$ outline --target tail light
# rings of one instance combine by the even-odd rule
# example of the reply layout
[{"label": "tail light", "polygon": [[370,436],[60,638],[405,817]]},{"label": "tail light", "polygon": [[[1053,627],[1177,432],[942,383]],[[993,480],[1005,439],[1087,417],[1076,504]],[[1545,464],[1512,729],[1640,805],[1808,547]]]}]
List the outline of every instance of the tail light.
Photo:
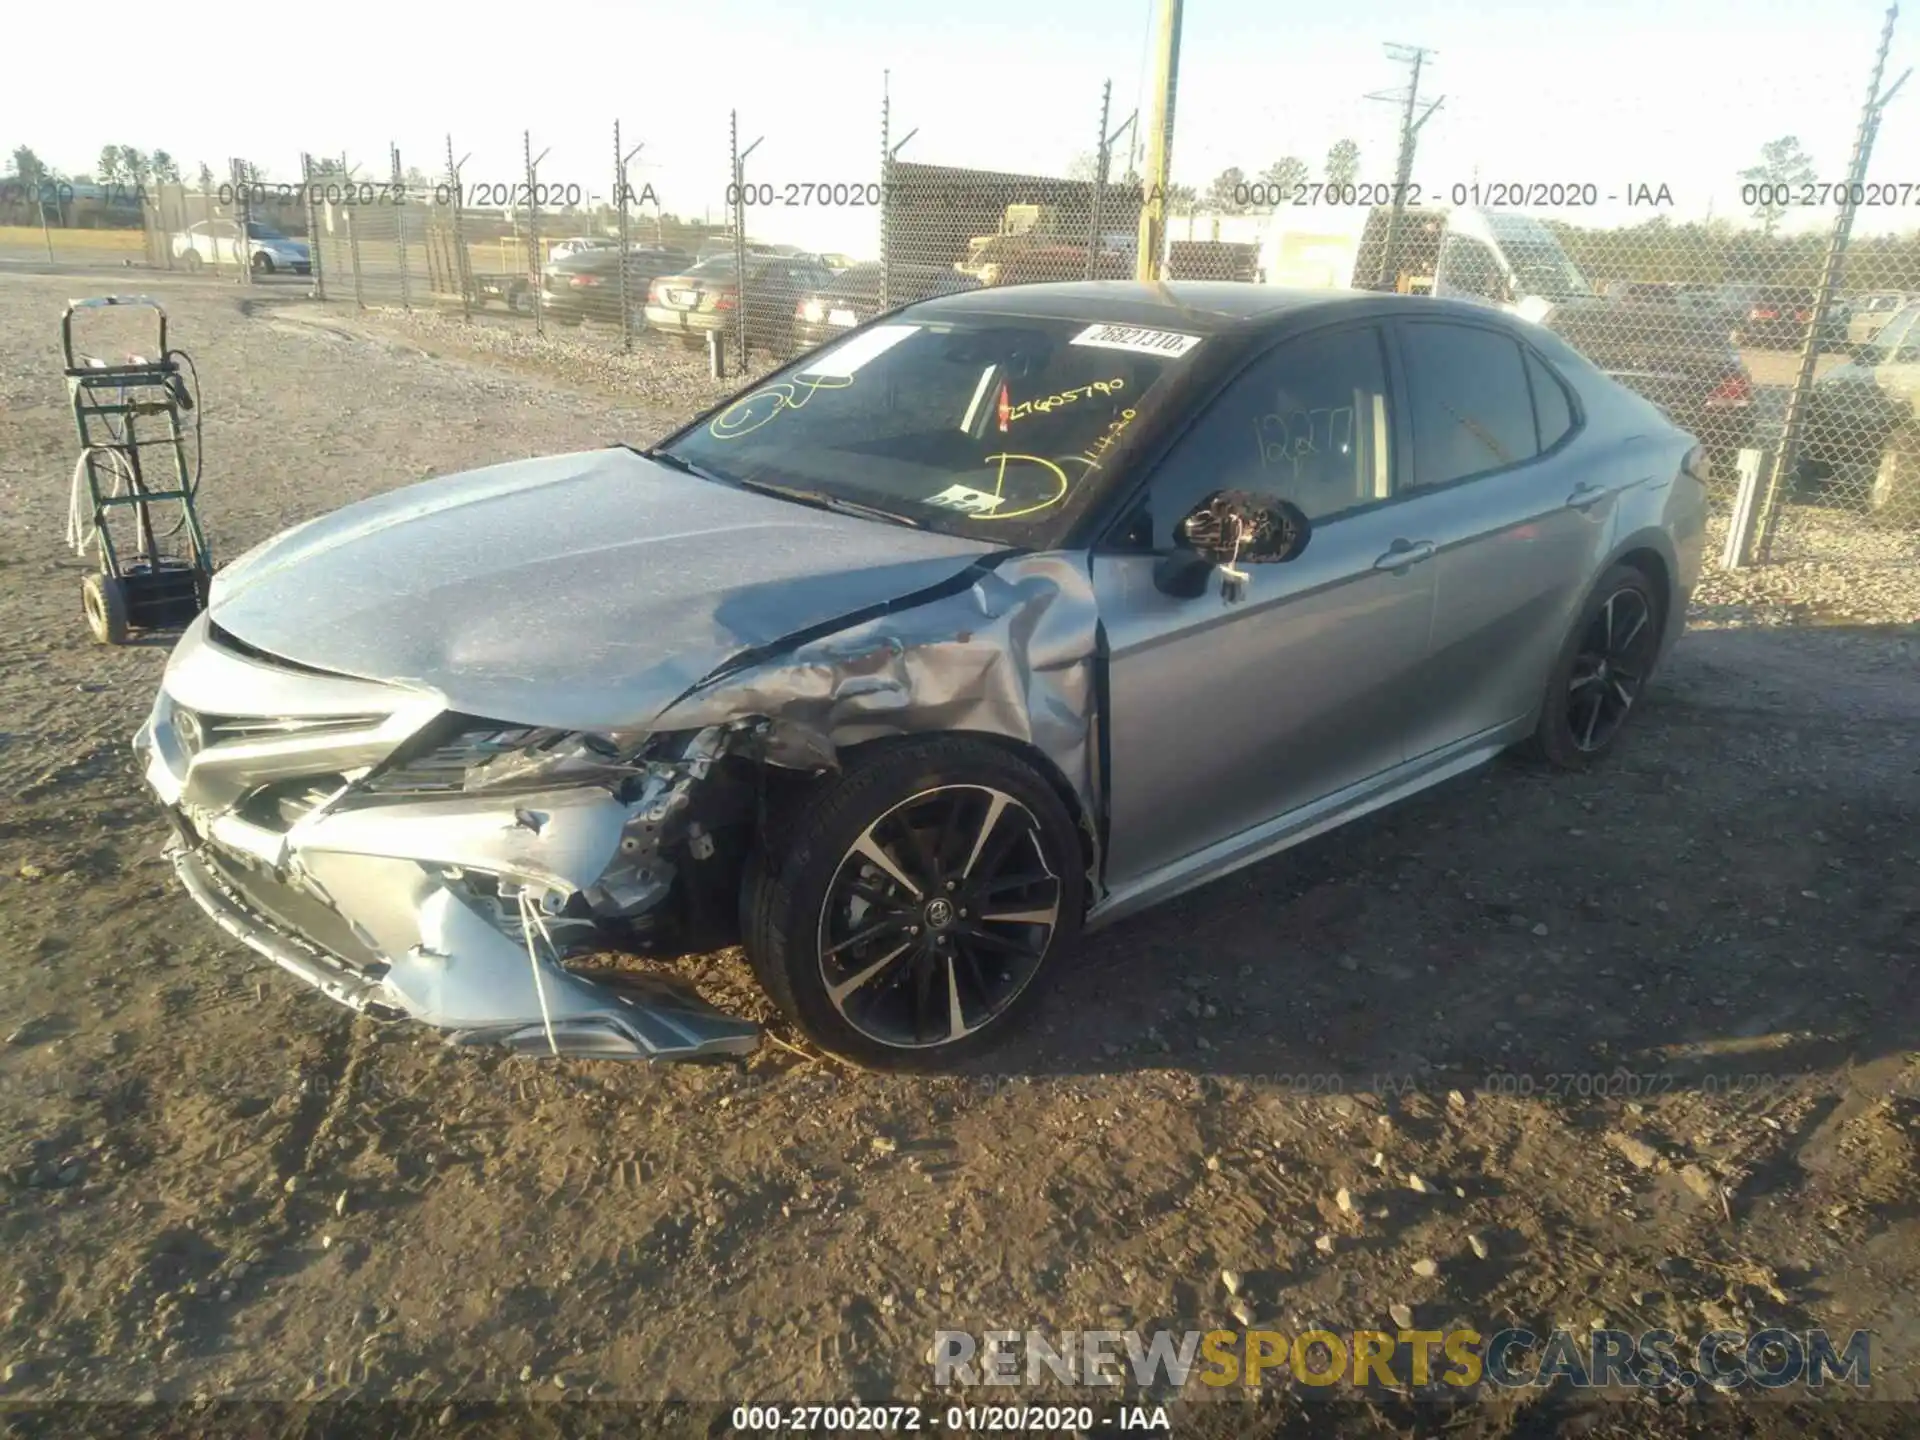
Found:
[{"label": "tail light", "polygon": [[736,297],[730,293],[722,293],[716,296],[712,308],[717,311],[733,310],[736,306]]},{"label": "tail light", "polygon": [[1688,453],[1683,463],[1683,472],[1703,485],[1710,484],[1710,468],[1707,451],[1703,445],[1695,444]]},{"label": "tail light", "polygon": [[1750,404],[1752,400],[1752,387],[1750,379],[1745,370],[1730,373],[1709,396],[1705,405],[1711,409],[1720,409],[1740,407]]},{"label": "tail light", "polygon": [[1811,320],[1811,311],[1807,310],[1803,310],[1796,312],[1796,322],[1804,324]]},{"label": "tail light", "polygon": [[1757,320],[1771,320],[1779,318],[1777,309],[1757,307],[1752,310],[1750,318]]},{"label": "tail light", "polygon": [[584,274],[571,277],[569,284],[574,287],[593,287],[601,285],[603,281],[601,277],[593,275]]},{"label": "tail light", "polygon": [[656,281],[650,285],[648,293],[648,303],[655,305],[666,305],[666,287],[663,281]]}]

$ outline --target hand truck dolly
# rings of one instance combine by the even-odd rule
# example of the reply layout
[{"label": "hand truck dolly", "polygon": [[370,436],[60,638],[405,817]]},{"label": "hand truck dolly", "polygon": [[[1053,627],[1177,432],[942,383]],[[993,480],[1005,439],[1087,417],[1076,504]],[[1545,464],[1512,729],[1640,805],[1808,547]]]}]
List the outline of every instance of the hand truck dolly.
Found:
[{"label": "hand truck dolly", "polygon": [[[205,609],[213,571],[211,553],[196,510],[201,461],[197,371],[186,352],[167,348],[167,314],[157,301],[144,296],[107,296],[70,301],[62,315],[61,336],[65,377],[81,449],[72,477],[67,540],[80,556],[97,544],[100,569],[83,580],[83,607],[88,626],[100,644],[123,644],[133,631],[182,627]],[[106,307],[151,308],[157,318],[157,347],[151,356],[130,355],[117,364],[75,353],[73,329],[75,313]],[[156,489],[142,455],[158,450],[173,474]],[[189,468],[183,414],[193,413],[194,462]],[[119,541],[109,520],[130,511],[121,521]]]}]

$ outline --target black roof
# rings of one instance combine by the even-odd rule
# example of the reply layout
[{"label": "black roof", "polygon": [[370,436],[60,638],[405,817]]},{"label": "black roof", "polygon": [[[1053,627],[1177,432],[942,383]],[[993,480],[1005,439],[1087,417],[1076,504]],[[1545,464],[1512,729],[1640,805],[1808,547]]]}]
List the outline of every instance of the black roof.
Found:
[{"label": "black roof", "polygon": [[1204,334],[1265,329],[1279,322],[1370,312],[1504,320],[1503,313],[1475,302],[1355,290],[1294,289],[1241,282],[1149,282],[1104,280],[993,287],[925,300],[917,308],[931,314],[988,314],[1117,323],[1152,328],[1171,328]]}]

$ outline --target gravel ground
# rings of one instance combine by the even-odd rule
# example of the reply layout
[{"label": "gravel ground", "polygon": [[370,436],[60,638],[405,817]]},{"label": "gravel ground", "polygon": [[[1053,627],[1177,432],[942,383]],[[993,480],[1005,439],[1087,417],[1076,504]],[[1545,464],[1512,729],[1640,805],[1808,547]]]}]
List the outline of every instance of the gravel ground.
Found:
[{"label": "gravel ground", "polygon": [[[127,740],[152,696],[165,646],[93,647],[81,627],[78,564],[61,546],[73,442],[54,351],[59,302],[82,283],[13,273],[0,277],[0,1003],[0,1384],[10,1400],[415,1398],[430,1421],[449,1400],[907,1398],[925,1391],[934,1329],[1196,1326],[1544,1326],[1871,1330],[1875,1397],[1917,1399],[1920,1071],[1912,974],[1920,939],[1920,681],[1915,668],[1920,589],[1911,543],[1831,524],[1818,560],[1707,578],[1690,633],[1613,764],[1576,778],[1504,762],[1101,934],[1060,975],[1027,1038],[965,1075],[919,1081],[856,1074],[776,1042],[742,1065],[652,1068],[449,1051],[420,1033],[356,1019],[267,967],[205,923],[158,863],[164,828],[129,771]],[[630,358],[490,324],[379,315],[155,278],[206,384],[206,509],[221,556],[306,516],[435,472],[657,433],[719,393],[692,356],[644,349]],[[1454,1416],[1449,1434],[1701,1433],[1703,1400],[1573,1416],[1557,1392]],[[1439,1425],[1387,1394],[1363,1409],[1273,1409],[1302,1433],[1429,1434]],[[1858,1433],[1892,1408],[1754,1406],[1744,1434]],[[731,952],[695,966],[710,996],[769,1018]]]}]

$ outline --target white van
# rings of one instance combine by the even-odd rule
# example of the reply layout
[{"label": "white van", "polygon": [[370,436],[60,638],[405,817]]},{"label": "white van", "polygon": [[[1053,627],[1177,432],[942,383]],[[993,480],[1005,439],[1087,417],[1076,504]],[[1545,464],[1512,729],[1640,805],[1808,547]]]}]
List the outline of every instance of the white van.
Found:
[{"label": "white van", "polygon": [[1267,284],[1304,288],[1361,288],[1430,293],[1492,304],[1536,319],[1555,303],[1594,297],[1594,290],[1544,224],[1525,216],[1465,206],[1449,211],[1411,207],[1402,211],[1395,276],[1381,277],[1391,213],[1386,206],[1284,207],[1276,211],[1262,249],[1262,278]]}]

